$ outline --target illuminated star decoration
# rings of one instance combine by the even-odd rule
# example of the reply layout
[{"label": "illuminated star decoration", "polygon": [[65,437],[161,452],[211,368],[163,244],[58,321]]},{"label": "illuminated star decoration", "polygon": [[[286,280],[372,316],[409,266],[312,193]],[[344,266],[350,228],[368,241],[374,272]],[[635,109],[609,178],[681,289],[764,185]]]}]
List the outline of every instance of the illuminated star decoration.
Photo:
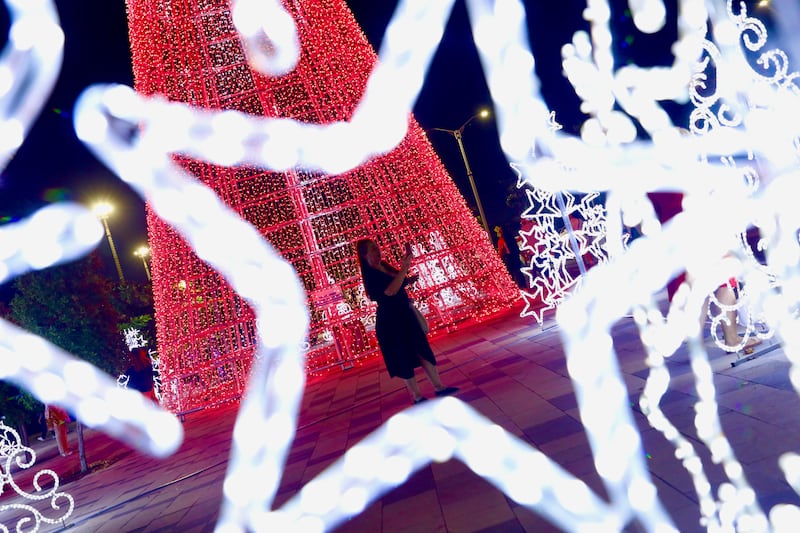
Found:
[{"label": "illuminated star decoration", "polygon": [[[542,323],[545,313],[556,309],[581,283],[582,273],[586,268],[607,260],[609,255],[605,249],[606,222],[604,205],[595,202],[600,193],[594,192],[584,195],[576,205],[575,196],[567,191],[551,192],[538,188],[526,178],[522,170],[512,162],[511,166],[517,175],[517,188],[524,188],[530,206],[521,214],[520,251],[529,264],[521,269],[527,281],[528,290],[521,291],[526,305],[520,316],[532,316],[538,323]],[[555,112],[549,112],[548,123],[550,132],[562,130],[562,125],[557,122]],[[564,228],[560,231],[556,229],[557,221]]]},{"label": "illuminated star decoration", "polygon": [[[723,205],[709,197],[702,210],[688,209],[663,228],[651,225],[652,214],[643,213],[642,227],[653,228],[616,259],[589,271],[581,289],[559,307],[558,316],[580,412],[610,504],[606,504],[575,478],[559,470],[553,462],[453,398],[441,399],[396,415],[309,484],[280,511],[271,510],[277,480],[293,433],[303,380],[298,353],[306,318],[293,274],[248,227],[201,186],[182,176],[165,155],[164,139],[153,140],[161,116],[164,132],[172,119],[183,130],[223,142],[230,136],[264,166],[292,164],[345,169],[402,138],[394,129],[410,111],[441,33],[419,31],[417,24],[443,28],[453,2],[413,4],[401,2],[387,32],[391,42],[374,75],[378,91],[367,91],[361,122],[331,125],[329,130],[279,120],[261,122],[232,114],[193,114],[189,108],[137,97],[128,89],[97,87],[84,94],[76,113],[76,130],[117,172],[151,200],[156,210],[192,242],[200,256],[210,261],[263,314],[283,318],[280,329],[260,322],[261,352],[235,428],[231,463],[224,487],[225,504],[218,530],[265,529],[322,531],[355,514],[427,461],[458,457],[516,501],[542,514],[566,531],[590,525],[601,531],[618,530],[635,519],[645,530],[676,531],[649,478],[609,333],[612,324],[633,309],[651,358],[669,356],[660,348],[673,340],[658,332],[678,333],[677,339],[694,338],[688,321],[676,330],[658,320],[643,296],[655,294],[670,277],[687,268],[697,280],[686,306],[690,317],[721,276],[742,275],[751,286],[764,288],[757,301],[771,326],[778,331],[794,368],[800,360],[800,331],[794,311],[798,293],[797,236],[800,220],[791,195],[798,175],[786,162],[797,158],[793,142],[799,111],[795,95],[781,94],[767,132],[755,111],[746,127],[722,136],[712,133],[700,139],[681,139],[657,104],[664,96],[678,98],[686,85],[687,64],[697,58],[707,16],[702,2],[681,1],[675,68],[656,71],[630,68],[611,72],[607,2],[592,0],[585,14],[592,24],[592,36],[576,37],[576,59],[589,67],[583,80],[564,63],[582,100],[597,102],[584,140],[557,136],[548,131],[547,110],[539,93],[533,58],[525,37],[525,11],[522,2],[484,2],[468,1],[474,35],[493,97],[504,151],[539,189],[608,192],[607,206],[628,206],[646,191],[669,188],[701,194],[712,187],[730,193]],[[705,523],[711,530],[735,525],[743,529],[791,529],[797,522],[795,506],[776,506],[767,517],[760,508],[720,429],[706,352],[695,341],[690,346],[701,399],[697,407],[697,433],[730,478],[718,502],[702,479],[703,469],[693,450],[677,449],[694,478]],[[717,261],[736,244],[729,238],[748,223],[751,209],[778,218],[770,233],[769,266],[781,283],[782,293],[771,292],[759,271],[738,260]],[[697,154],[750,150],[770,163],[769,178],[756,198],[736,185],[737,172],[697,160]],[[679,444],[657,409],[663,368],[654,363],[643,400],[650,422]],[[663,5],[654,0],[631,5],[638,27],[652,31],[663,19]],[[38,375],[69,376],[47,360],[28,374],[4,367],[3,374],[33,389]],[[630,121],[606,104],[609,95],[651,134],[652,141],[629,141]],[[280,8],[278,1],[238,2],[251,7],[250,28],[269,28],[256,7]],[[790,483],[798,487],[798,455],[788,455],[780,461]],[[712,1],[714,30],[724,26],[730,5]],[[231,248],[220,235],[243,231],[248,245]],[[263,143],[237,138],[246,122],[262,134]],[[621,235],[620,214],[609,209],[608,236]],[[183,147],[204,158],[203,144],[188,136]],[[384,113],[391,114],[384,143],[376,143]],[[718,221],[699,238],[696,230],[711,213]],[[290,46],[289,29],[270,40],[278,47]],[[283,285],[263,285],[265,269]],[[146,124],[140,136],[131,136],[130,124]],[[32,353],[14,344],[2,346],[12,353]],[[315,154],[316,144],[337,149]],[[534,142],[542,158],[528,153]],[[340,147],[349,156],[332,159]],[[95,410],[82,409],[78,416],[91,416]],[[421,40],[416,35],[436,35],[437,39]],[[566,175],[560,162],[570,163]],[[497,453],[485,454],[487,444]]]},{"label": "illuminated star decoration", "polygon": [[[605,209],[602,204],[595,203],[599,193],[586,194],[577,203],[575,196],[566,191],[560,193],[564,202],[564,210],[557,205],[556,194],[536,188],[532,184],[526,192],[530,207],[521,214],[523,228],[519,233],[522,239],[520,250],[529,263],[521,269],[527,280],[529,290],[522,290],[526,305],[520,316],[532,316],[541,324],[545,312],[555,309],[580,285],[582,277],[575,253],[576,246],[584,268],[607,260],[608,255],[604,247],[605,239]],[[565,215],[570,221],[577,220],[577,228],[564,223]],[[564,229],[559,231],[556,225],[559,221]]]},{"label": "illuminated star decoration", "polygon": [[142,333],[138,328],[131,327],[123,330],[124,341],[129,350],[133,350],[135,348],[142,347],[146,346],[147,342]]}]

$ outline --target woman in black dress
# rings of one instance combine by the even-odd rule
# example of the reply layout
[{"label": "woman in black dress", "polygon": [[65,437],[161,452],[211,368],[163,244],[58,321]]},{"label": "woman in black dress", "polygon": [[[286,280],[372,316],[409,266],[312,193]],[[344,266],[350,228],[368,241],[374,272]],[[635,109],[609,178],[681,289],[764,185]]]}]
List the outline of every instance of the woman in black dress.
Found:
[{"label": "woman in black dress", "polygon": [[404,287],[409,283],[415,282],[418,276],[409,276],[408,272],[412,257],[410,246],[406,245],[405,253],[399,270],[382,260],[380,249],[372,239],[361,239],[356,245],[363,281],[368,297],[377,303],[376,332],[378,341],[389,375],[403,379],[415,403],[419,403],[425,400],[414,377],[414,369],[421,366],[436,390],[436,396],[443,396],[455,393],[458,389],[454,387],[445,387],[440,380],[433,352],[416,316]]}]

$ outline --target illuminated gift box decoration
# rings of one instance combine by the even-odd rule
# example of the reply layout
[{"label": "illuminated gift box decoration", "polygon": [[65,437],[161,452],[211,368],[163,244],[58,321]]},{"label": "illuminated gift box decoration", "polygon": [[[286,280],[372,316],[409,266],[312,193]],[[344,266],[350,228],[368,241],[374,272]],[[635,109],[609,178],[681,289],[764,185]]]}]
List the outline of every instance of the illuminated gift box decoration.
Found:
[{"label": "illuminated gift box decoration", "polygon": [[[481,319],[511,305],[520,294],[416,121],[411,117],[407,136],[396,149],[355,169],[336,176],[298,171],[277,172],[248,167],[222,167],[177,156],[185,167],[263,234],[297,270],[309,297],[308,369],[312,371],[363,357],[376,348],[372,328],[374,306],[364,295],[353,244],[362,237],[374,238],[393,262],[405,242],[414,247],[420,279],[413,291],[434,332],[474,318]],[[142,94],[163,96],[201,108],[230,109],[260,116],[285,117],[309,123],[349,120],[362,95],[377,57],[344,2],[306,1],[288,7],[298,27],[302,55],[296,68],[284,76],[267,77],[251,69],[227,1],[174,2],[161,0],[128,0],[135,89]],[[149,210],[148,228],[151,247],[158,345],[163,364],[164,404],[174,412],[240,396],[254,350],[254,318],[251,310],[212,269],[203,263],[177,234]]]}]

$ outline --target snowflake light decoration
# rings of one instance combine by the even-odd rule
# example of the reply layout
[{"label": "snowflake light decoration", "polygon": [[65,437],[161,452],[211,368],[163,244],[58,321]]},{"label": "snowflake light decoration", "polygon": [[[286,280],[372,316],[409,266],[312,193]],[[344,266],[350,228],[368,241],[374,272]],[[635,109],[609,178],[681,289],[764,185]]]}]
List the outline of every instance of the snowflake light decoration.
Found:
[{"label": "snowflake light decoration", "polygon": [[125,343],[129,350],[139,347],[143,347],[147,345],[147,341],[144,337],[141,331],[137,328],[131,327],[123,330],[123,335]]},{"label": "snowflake light decoration", "polygon": [[[613,68],[608,2],[591,0],[585,13],[593,29],[566,49],[564,67],[592,117],[579,140],[550,130],[525,32],[525,7],[520,1],[467,0],[473,32],[497,112],[503,150],[530,183],[545,191],[607,192],[608,236],[621,235],[621,219],[639,218],[644,235],[621,254],[586,273],[582,288],[560,306],[557,315],[582,418],[609,500],[608,504],[547,458],[451,397],[397,414],[309,484],[280,510],[271,506],[294,429],[304,381],[300,349],[307,320],[297,278],[255,231],[173,164],[168,154],[176,150],[223,166],[247,162],[269,168],[305,167],[334,173],[348,169],[398,143],[453,2],[401,2],[388,29],[379,67],[374,71],[358,113],[350,123],[309,126],[286,120],[262,120],[233,113],[197,113],[189,107],[141,97],[122,87],[91,87],[76,108],[76,132],[107,164],[151,202],[152,206],[253,306],[259,319],[259,355],[237,420],[218,531],[331,529],[427,462],[457,457],[522,505],[543,514],[561,529],[619,530],[635,521],[646,531],[676,531],[650,480],[611,342],[610,325],[633,309],[652,365],[641,404],[652,424],[666,435],[693,476],[705,525],[711,530],[793,530],[800,512],[796,506],[778,505],[767,514],[761,509],[719,425],[707,355],[697,339],[697,317],[705,297],[723,277],[742,277],[750,287],[755,308],[783,340],[796,388],[800,348],[797,306],[800,296],[798,229],[800,221],[792,192],[798,179],[796,138],[800,112],[795,91],[775,91],[769,107],[743,109],[743,125],[730,131],[712,131],[698,139],[682,139],[657,101],[684,97],[693,62],[700,56],[709,18],[718,43],[733,13],[732,2],[680,0],[674,65],[667,69]],[[658,408],[666,372],[662,362],[683,339],[688,339],[700,400],[696,408],[697,434],[729,477],[718,496],[711,493],[696,452],[679,437]],[[282,75],[298,54],[292,28],[278,0],[241,0],[233,3],[236,25],[250,44],[268,37],[273,55],[260,55],[251,50],[253,64],[274,75]],[[70,384],[78,367],[52,347],[30,351],[31,337],[2,335],[6,354],[0,374],[45,397],[44,383]],[[60,398],[83,419],[114,421],[122,411],[148,432],[143,447],[154,444],[160,431],[144,405],[113,404],[104,411],[96,396],[115,398],[101,380],[85,399],[69,388]],[[756,214],[764,224],[767,266],[782,290],[774,291],[763,271],[735,254],[736,238]],[[647,208],[635,210],[646,191],[677,190],[702,199],[661,228]],[[664,320],[650,297],[683,269],[696,279],[682,306]],[[741,172],[698,155],[751,152],[759,157],[762,181],[756,194],[741,181]],[[737,46],[721,48],[718,72],[725,72],[733,95],[750,94]],[[635,23],[645,32],[663,26],[664,5],[658,0],[629,2]],[[800,455],[788,454],[779,462],[791,484],[798,487]],[[629,135],[633,118],[651,136],[638,142]],[[18,354],[42,354],[31,367]],[[234,247],[225,237],[234,232],[241,236]],[[25,259],[15,273],[37,265]],[[703,222],[710,216],[720,223],[709,226]],[[64,247],[74,253],[84,250],[74,245]]]}]

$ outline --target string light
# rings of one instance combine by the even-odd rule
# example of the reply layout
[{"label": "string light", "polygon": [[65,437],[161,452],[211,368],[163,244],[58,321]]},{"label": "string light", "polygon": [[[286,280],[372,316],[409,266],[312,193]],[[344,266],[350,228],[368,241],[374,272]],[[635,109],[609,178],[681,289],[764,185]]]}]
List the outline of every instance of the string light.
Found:
[{"label": "string light", "polygon": [[[176,449],[182,438],[182,429],[175,418],[150,405],[144,404],[139,394],[127,393],[117,396],[116,382],[107,375],[49,343],[4,320],[0,320],[0,379],[11,381],[33,393],[42,402],[59,404],[76,414],[89,426],[105,432],[142,451],[157,456],[168,455]],[[11,15],[10,36],[3,53],[0,70],[6,73],[5,90],[0,98],[0,124],[18,123],[26,132],[45,102],[56,80],[63,56],[63,37],[52,1],[7,0],[6,4]],[[72,204],[56,204],[41,209],[22,221],[0,227],[0,283],[35,269],[41,269],[81,257],[94,248],[102,237],[102,227],[88,209]],[[0,151],[0,163],[4,166],[15,150]],[[109,411],[106,406],[111,397],[116,398],[116,408]],[[152,434],[152,427],[161,428],[158,434]]]},{"label": "string light", "polygon": [[[150,201],[150,209],[165,222],[161,230],[177,233],[247,302],[255,318],[256,357],[238,418],[218,529],[222,531],[266,528],[324,530],[364,508],[371,499],[404,480],[424,462],[457,457],[520,502],[569,531],[588,524],[599,530],[620,530],[633,521],[652,531],[675,531],[650,481],[611,342],[610,327],[633,308],[654,369],[646,387],[646,406],[657,406],[664,378],[658,367],[667,334],[689,330],[662,323],[648,298],[684,268],[700,282],[684,300],[686,316],[696,316],[716,274],[713,269],[730,249],[731,236],[747,225],[753,212],[776,219],[767,236],[767,264],[782,290],[753,295],[754,305],[782,338],[795,375],[800,360],[797,317],[799,216],[793,203],[797,174],[787,163],[792,160],[798,107],[791,91],[782,92],[768,121],[758,110],[743,109],[743,126],[733,131],[713,130],[700,139],[676,140],[655,110],[656,91],[631,92],[626,110],[653,132],[652,140],[626,143],[611,135],[625,149],[606,150],[550,131],[524,32],[524,5],[508,0],[495,6],[477,0],[468,2],[474,33],[497,109],[503,150],[531,183],[546,191],[680,190],[704,199],[702,210],[693,205],[664,226],[642,224],[653,229],[612,260],[587,272],[581,289],[559,307],[558,318],[581,415],[610,503],[603,502],[580,481],[556,468],[552,462],[453,398],[434,401],[400,414],[366,438],[279,510],[270,508],[293,432],[305,375],[301,350],[308,320],[302,282],[257,231],[196,179],[195,162],[171,157],[155,138],[169,128],[154,128],[153,109],[191,118],[183,127],[207,137],[214,114],[136,96],[119,88],[94,87],[84,94],[76,110],[76,132],[106,163]],[[697,433],[731,481],[720,485],[716,501],[700,475],[704,467],[655,414],[649,418],[676,443],[694,480],[708,526],[726,528],[757,529],[794,527],[797,506],[777,505],[766,518],[719,428],[706,353],[697,342],[690,344],[691,365],[698,379]],[[47,344],[20,332],[17,337],[4,330],[3,373],[43,398],[70,390],[67,370],[59,365],[69,357],[50,349],[30,349]],[[742,172],[716,165],[707,155],[749,152],[759,155],[762,181],[757,196],[750,187],[734,185]],[[287,142],[312,147],[322,139],[320,128],[280,119],[252,120],[259,134],[283,128],[292,135]],[[327,130],[343,134],[308,160],[304,182],[336,182],[314,175],[315,166],[340,145],[351,145],[354,128],[338,123]],[[127,407],[126,391],[112,390],[91,411],[140,416],[146,406]],[[730,75],[738,92],[748,88],[736,48],[720,49],[720,71]],[[395,16],[396,24],[413,15],[443,27],[451,3],[441,13],[402,1]],[[709,2],[714,28],[724,28],[725,16],[748,28],[753,24],[729,3]],[[173,280],[175,291],[186,291],[195,303],[211,296],[193,287],[195,265]],[[763,271],[743,260],[740,271],[750,286],[768,287]],[[150,443],[157,442],[164,427],[157,421],[140,419]],[[780,459],[789,481],[797,484],[797,458],[791,454]],[[176,134],[194,147],[180,152],[201,158],[203,140]],[[681,16],[696,16],[702,2],[680,2]],[[727,197],[708,195],[709,185],[722,185],[728,177]],[[667,88],[675,88],[686,70],[682,67],[670,73]],[[376,479],[364,466],[374,459],[384,465]],[[442,275],[462,275],[442,260]],[[332,169],[360,158],[350,155],[331,164]],[[397,82],[406,99],[416,85]],[[174,88],[193,89],[187,80],[175,79]],[[406,116],[409,107],[397,104],[390,112]],[[77,398],[66,397],[67,406],[87,406]],[[787,73],[777,81],[791,85],[795,75]],[[646,70],[636,81],[649,89]],[[609,47],[609,42],[590,42],[593,48]],[[609,213],[609,220],[623,220],[621,213]],[[611,196],[613,206],[630,205]],[[239,247],[227,242],[235,231]],[[486,446],[498,452],[486,460]],[[211,28],[230,32],[224,22]],[[422,40],[406,38],[409,48]],[[22,261],[15,274],[31,266]],[[25,361],[15,353],[35,354]],[[424,74],[417,63],[415,81]],[[257,478],[261,491],[250,491]],[[417,442],[416,435],[434,436]],[[220,130],[219,136],[239,134]]]},{"label": "string light", "polygon": [[[526,304],[520,316],[531,316],[541,324],[545,313],[556,309],[571,293],[579,288],[588,261],[593,265],[608,259],[606,248],[606,219],[604,205],[595,202],[599,194],[595,192],[587,194],[576,204],[575,197],[568,192],[551,192],[540,189],[525,180],[521,171],[512,162],[511,166],[517,174],[517,188],[529,187],[526,191],[529,206],[521,215],[522,227],[519,233],[522,242],[520,249],[529,264],[521,269],[528,281],[527,290],[521,291]],[[555,120],[555,113],[551,112],[549,119],[552,131],[558,131],[563,127]],[[570,271],[567,264],[570,260],[574,261],[579,272]],[[564,224],[564,230],[560,232],[556,230],[556,221]],[[573,227],[573,219],[578,223],[578,227]]]},{"label": "string light", "polygon": [[62,63],[64,38],[53,3],[45,0],[28,1],[24,0],[5,0],[10,16],[9,37],[0,69],[0,96],[4,104],[0,110],[0,167],[4,168],[19,147],[55,83]]},{"label": "string light", "polygon": [[[403,79],[401,93],[417,94],[423,80],[419,73],[441,35],[442,5],[422,10],[437,15],[406,18],[389,27],[384,47],[390,60],[378,68],[375,55],[345,4],[309,2],[287,8],[292,15],[281,25],[263,10],[277,9],[273,2],[236,2],[231,13],[218,5],[202,4],[171,8],[168,29],[153,36],[154,20],[161,20],[159,1],[129,1],[133,65],[138,93],[163,96],[172,102],[149,101],[133,94],[106,96],[110,114],[138,112],[136,147],[150,146],[203,157],[209,164],[180,157],[180,164],[210,188],[267,239],[299,275],[308,298],[310,326],[306,341],[307,372],[316,373],[375,354],[374,305],[364,294],[353,243],[362,237],[374,238],[396,261],[404,243],[411,244],[418,262],[414,267],[421,277],[411,292],[431,321],[432,332],[456,329],[463,321],[483,319],[512,304],[520,295],[417,122],[397,102],[398,79]],[[157,333],[166,408],[179,412],[241,397],[255,347],[255,316],[241,297],[150,210],[148,214]],[[276,34],[275,55],[300,58],[281,64],[282,77],[262,76],[256,69],[270,68],[251,35],[271,35],[276,24],[284,31],[296,29],[296,43],[284,33]],[[303,154],[320,153],[319,165],[327,174],[307,170],[267,171],[250,166],[254,153],[265,167],[281,170],[267,154],[298,153],[296,164],[311,162]],[[372,140],[388,135],[373,152],[392,150],[352,168],[369,156],[362,138],[345,144],[343,136],[359,135],[366,127]],[[401,38],[408,30],[427,37],[426,46],[401,60],[390,59],[408,44]],[[360,150],[346,165],[335,160],[352,149]],[[217,111],[205,114],[190,113],[185,103]],[[264,146],[247,154],[241,149],[256,140]],[[182,56],[181,65],[153,58]],[[233,26],[244,26],[244,47]],[[277,317],[265,322],[264,327],[281,327]],[[212,56],[216,70],[205,68],[205,57]],[[315,136],[336,130],[336,140]],[[203,84],[216,88],[195,97]],[[295,133],[273,136],[272,127]],[[306,141],[308,131],[315,131],[313,143]],[[298,42],[305,54],[291,52]],[[270,20],[270,28],[254,22]]]},{"label": "string light", "polygon": [[[14,474],[33,467],[37,457],[34,449],[23,445],[19,434],[0,419],[0,458],[3,462],[0,472],[0,493],[8,489],[24,501],[35,502],[48,500],[50,509],[58,514],[54,516],[47,516],[38,508],[27,503],[8,503],[0,504],[0,528],[4,531],[23,531],[25,527],[30,531],[37,531],[44,524],[58,524],[70,517],[74,510],[74,498],[68,493],[60,490],[60,480],[57,473],[49,469],[43,469],[36,472],[33,478],[34,492],[29,492],[20,487],[14,479]],[[22,515],[8,521],[8,514],[14,512]],[[7,524],[17,521],[10,529]]]}]

